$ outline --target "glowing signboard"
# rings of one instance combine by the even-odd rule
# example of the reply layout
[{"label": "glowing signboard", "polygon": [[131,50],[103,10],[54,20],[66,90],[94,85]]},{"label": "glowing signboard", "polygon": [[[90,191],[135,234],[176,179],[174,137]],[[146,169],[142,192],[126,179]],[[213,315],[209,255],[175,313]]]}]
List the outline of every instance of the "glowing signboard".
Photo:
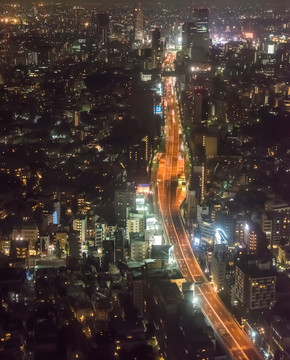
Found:
[{"label": "glowing signboard", "polygon": [[154,113],[157,114],[162,114],[162,109],[161,105],[156,105],[155,108]]},{"label": "glowing signboard", "polygon": [[148,184],[138,184],[137,187],[136,193],[139,194],[149,194],[150,192],[150,185]]}]

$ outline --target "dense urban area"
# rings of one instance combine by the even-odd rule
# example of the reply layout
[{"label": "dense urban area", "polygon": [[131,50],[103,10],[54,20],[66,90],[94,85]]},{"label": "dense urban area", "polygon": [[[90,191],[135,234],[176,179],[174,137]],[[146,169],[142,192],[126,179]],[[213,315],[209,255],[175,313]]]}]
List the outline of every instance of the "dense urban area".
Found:
[{"label": "dense urban area", "polygon": [[290,7],[278,8],[255,3],[244,5],[242,0],[240,5],[203,7],[199,4],[132,3],[119,5],[46,3],[0,5],[0,359],[7,360],[228,360],[290,360]]}]

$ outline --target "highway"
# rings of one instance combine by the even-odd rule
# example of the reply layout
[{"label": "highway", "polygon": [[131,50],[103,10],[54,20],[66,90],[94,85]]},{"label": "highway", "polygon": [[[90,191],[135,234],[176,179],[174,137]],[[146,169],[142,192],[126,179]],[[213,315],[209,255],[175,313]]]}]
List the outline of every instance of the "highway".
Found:
[{"label": "highway", "polygon": [[186,281],[198,283],[196,287],[196,294],[198,299],[198,303],[202,311],[232,358],[236,360],[258,360],[263,358],[254,345],[219,298],[212,286],[207,280],[194,254],[179,214],[179,207],[185,196],[184,189],[178,185],[178,179],[185,174],[180,174],[181,142],[181,128],[174,83],[176,78],[167,78],[164,83],[164,105],[166,112],[166,118],[165,133],[166,143],[165,152],[160,159],[157,176],[158,203],[168,241],[174,246],[174,255],[181,272]]}]

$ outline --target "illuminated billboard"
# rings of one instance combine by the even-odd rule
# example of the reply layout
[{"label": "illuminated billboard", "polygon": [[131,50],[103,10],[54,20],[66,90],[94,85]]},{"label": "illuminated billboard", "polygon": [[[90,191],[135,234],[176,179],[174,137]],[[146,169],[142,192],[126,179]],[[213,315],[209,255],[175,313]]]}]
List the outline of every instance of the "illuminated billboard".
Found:
[{"label": "illuminated billboard", "polygon": [[156,105],[154,111],[155,114],[162,114],[162,109],[161,105]]},{"label": "illuminated billboard", "polygon": [[150,190],[150,185],[148,184],[138,184],[137,187],[136,193],[139,194],[149,194]]},{"label": "illuminated billboard", "polygon": [[254,35],[253,32],[243,32],[243,37],[247,39],[253,39]]}]

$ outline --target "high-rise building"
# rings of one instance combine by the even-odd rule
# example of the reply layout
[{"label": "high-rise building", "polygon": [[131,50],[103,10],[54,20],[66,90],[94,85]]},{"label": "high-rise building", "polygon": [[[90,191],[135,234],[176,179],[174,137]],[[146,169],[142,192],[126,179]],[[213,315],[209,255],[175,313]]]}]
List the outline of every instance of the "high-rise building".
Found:
[{"label": "high-rise building", "polygon": [[197,195],[196,190],[194,190],[189,187],[188,186],[187,193],[187,220],[189,225],[191,222],[196,220],[197,214]]},{"label": "high-rise building", "polygon": [[114,202],[114,209],[117,220],[118,225],[124,228],[126,227],[127,208],[135,209],[136,205],[136,193],[133,188],[129,188],[125,189],[119,189],[115,191]]},{"label": "high-rise building", "polygon": [[79,235],[81,247],[81,252],[85,249],[86,241],[87,223],[87,216],[82,214],[82,215],[77,216],[73,221],[73,230],[79,232]]},{"label": "high-rise building", "polygon": [[109,38],[109,26],[110,22],[109,15],[107,12],[99,12],[94,10],[93,8],[92,12],[91,21],[92,25],[96,28],[97,42],[98,40],[99,45],[103,46],[108,44]]},{"label": "high-rise building", "polygon": [[266,262],[258,260],[256,262],[249,259],[243,259],[236,265],[235,282],[235,294],[238,300],[242,302],[249,310],[270,308],[274,305],[276,286],[276,278],[275,274],[271,269],[271,261]]},{"label": "high-rise building", "polygon": [[144,170],[146,171],[150,154],[149,147],[149,139],[147,135],[146,135],[138,142],[129,146],[128,153],[128,166],[129,170],[137,172],[141,172]]},{"label": "high-rise building", "polygon": [[145,225],[144,213],[135,212],[131,212],[127,211],[126,229],[127,237],[128,241],[130,237],[130,233],[137,233],[141,235],[142,236],[144,235]]},{"label": "high-rise building", "polygon": [[215,229],[215,223],[211,221],[211,220],[209,216],[203,216],[202,219],[201,223],[200,221],[200,226],[201,240],[205,243],[212,244],[214,243]]},{"label": "high-rise building", "polygon": [[152,29],[152,67],[153,69],[158,68],[161,64],[161,59],[163,48],[161,38],[161,29],[160,27],[156,27]]},{"label": "high-rise building", "polygon": [[223,289],[225,285],[226,273],[226,264],[227,266],[226,252],[222,251],[218,251],[213,253],[212,258],[211,269],[213,277],[213,280],[217,288],[217,290],[219,290]]},{"label": "high-rise building", "polygon": [[229,213],[222,211],[218,211],[216,214],[215,221],[216,227],[221,228],[224,230],[228,237],[228,245],[233,245],[234,243],[234,232],[235,228],[234,223],[234,219],[231,213]]},{"label": "high-rise building", "polygon": [[277,70],[277,74],[284,76],[289,79],[290,77],[290,44],[288,43],[286,44],[280,45],[280,46],[276,54]]},{"label": "high-rise building", "polygon": [[196,26],[194,22],[185,22],[182,27],[182,50],[186,55],[190,55],[191,48],[193,47],[194,43],[194,37],[196,33]]},{"label": "high-rise building", "polygon": [[85,12],[85,9],[83,7],[79,6],[74,6],[73,9],[73,19],[76,26],[80,26],[83,20]]},{"label": "high-rise building", "polygon": [[241,245],[245,247],[246,248],[248,253],[252,254],[256,254],[263,244],[262,245],[264,235],[259,224],[255,222],[249,221],[245,223],[244,232],[244,241]]},{"label": "high-rise building", "polygon": [[60,200],[56,200],[54,203],[54,207],[53,220],[53,224],[58,225],[60,225],[61,215],[61,205],[59,201]]},{"label": "high-rise building", "polygon": [[271,214],[272,224],[272,233],[271,246],[272,248],[276,248],[279,246],[281,238],[285,238],[289,240],[290,240],[290,211],[284,210],[286,211],[275,211]]},{"label": "high-rise building", "polygon": [[144,241],[132,241],[130,245],[130,253],[131,259],[133,259],[136,261],[141,262],[148,258],[148,242]]},{"label": "high-rise building", "polygon": [[196,26],[196,32],[201,33],[208,33],[209,31],[209,9],[207,8],[194,8],[193,11],[193,20]]},{"label": "high-rise building", "polygon": [[114,248],[115,252],[115,262],[122,261],[124,257],[124,248],[125,236],[125,232],[123,229],[119,229],[114,232],[114,238],[115,244]]},{"label": "high-rise building", "polygon": [[194,109],[193,113],[194,119],[194,124],[199,124],[202,122],[203,118],[203,92],[199,90],[196,90],[194,93]]},{"label": "high-rise building", "polygon": [[193,13],[192,20],[184,23],[182,31],[182,50],[184,54],[188,55],[193,62],[203,62],[207,60],[207,56],[209,52],[209,34],[208,13],[209,15],[208,9],[204,8],[194,8]]},{"label": "high-rise building", "polygon": [[135,35],[134,37],[135,41],[139,41],[142,42],[144,38],[144,30],[143,28],[144,24],[143,13],[140,3],[135,9]]},{"label": "high-rise building", "polygon": [[69,256],[74,258],[78,258],[80,257],[82,253],[81,244],[79,233],[79,231],[71,231],[68,235],[69,252]]},{"label": "high-rise building", "polygon": [[245,243],[245,234],[248,227],[246,220],[242,218],[238,218],[240,219],[236,219],[235,224],[235,235],[234,242],[240,245]]},{"label": "high-rise building", "polygon": [[272,224],[273,222],[271,216],[269,216],[266,214],[262,214],[262,230],[266,236],[267,244],[271,244],[272,247],[272,233],[273,235]]},{"label": "high-rise building", "polygon": [[104,220],[100,218],[95,221],[95,243],[94,245],[100,249],[101,247],[102,249],[103,241],[105,241],[106,235],[106,224]]},{"label": "high-rise building", "polygon": [[138,311],[139,316],[143,316],[144,308],[144,281],[142,277],[140,277],[140,273],[139,272],[137,276],[133,277],[132,282],[132,292],[133,304]]}]

